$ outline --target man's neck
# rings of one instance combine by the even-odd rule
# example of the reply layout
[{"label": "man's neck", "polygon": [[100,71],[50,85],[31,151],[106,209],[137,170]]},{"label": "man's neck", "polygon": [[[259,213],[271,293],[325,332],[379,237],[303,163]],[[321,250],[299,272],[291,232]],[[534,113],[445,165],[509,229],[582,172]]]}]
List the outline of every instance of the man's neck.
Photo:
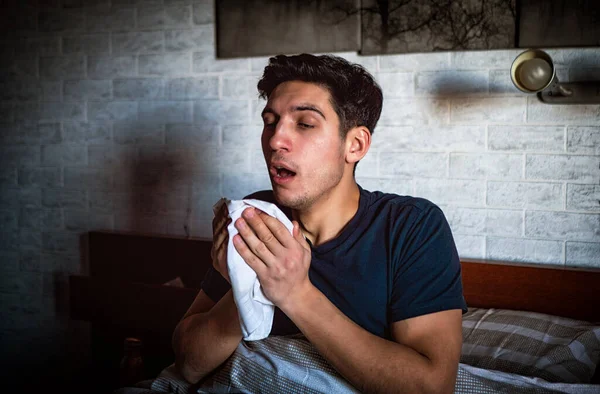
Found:
[{"label": "man's neck", "polygon": [[337,237],[356,213],[359,206],[360,192],[357,183],[353,180],[346,186],[341,184],[329,194],[324,196],[307,210],[297,211],[293,211],[293,218],[299,222],[302,231],[314,246],[323,244]]}]

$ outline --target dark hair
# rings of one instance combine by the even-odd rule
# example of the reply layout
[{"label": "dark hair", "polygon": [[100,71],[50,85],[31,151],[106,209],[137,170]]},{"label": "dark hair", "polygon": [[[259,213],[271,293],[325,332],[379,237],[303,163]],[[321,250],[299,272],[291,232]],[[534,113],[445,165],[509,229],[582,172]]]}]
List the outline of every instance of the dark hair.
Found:
[{"label": "dark hair", "polygon": [[280,55],[271,57],[257,86],[260,98],[268,98],[272,92],[279,84],[289,81],[300,81],[314,83],[324,87],[330,92],[333,108],[340,119],[340,132],[343,138],[352,127],[365,126],[372,134],[381,114],[383,98],[381,89],[370,73],[360,65],[351,63],[341,57],[330,55],[314,55],[304,53],[292,56]]}]

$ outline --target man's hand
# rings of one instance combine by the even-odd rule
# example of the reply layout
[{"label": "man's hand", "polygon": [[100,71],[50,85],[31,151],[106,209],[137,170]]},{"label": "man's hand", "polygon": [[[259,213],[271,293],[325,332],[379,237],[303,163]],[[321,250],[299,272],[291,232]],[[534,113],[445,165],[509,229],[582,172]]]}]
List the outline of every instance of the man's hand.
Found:
[{"label": "man's hand", "polygon": [[235,223],[239,234],[234,237],[233,241],[237,251],[249,266],[256,272],[265,296],[281,309],[285,311],[286,303],[301,299],[303,294],[312,286],[308,276],[308,271],[311,260],[311,252],[310,247],[303,236],[296,221],[293,222],[293,234],[277,219],[254,208],[247,208]]},{"label": "man's hand", "polygon": [[227,265],[227,252],[229,236],[227,228],[231,222],[226,204],[222,204],[212,221],[213,233],[213,242],[211,252],[212,263],[214,268],[229,282],[230,282]]}]

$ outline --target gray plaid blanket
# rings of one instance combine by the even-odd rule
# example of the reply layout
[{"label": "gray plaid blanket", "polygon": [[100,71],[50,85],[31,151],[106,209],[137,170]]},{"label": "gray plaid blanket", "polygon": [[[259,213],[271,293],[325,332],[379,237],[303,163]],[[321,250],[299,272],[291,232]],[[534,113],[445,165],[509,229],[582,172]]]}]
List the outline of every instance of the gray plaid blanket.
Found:
[{"label": "gray plaid blanket", "polygon": [[[337,373],[306,339],[299,335],[282,337],[271,337],[258,341],[246,342],[242,341],[231,357],[212,374],[197,385],[191,386],[178,375],[173,365],[166,368],[147,387],[124,388],[114,394],[143,394],[166,393],[180,394],[201,393],[328,393],[350,394],[358,392],[353,386]],[[583,394],[600,393],[600,385],[551,383],[540,379],[476,368],[460,363],[454,393],[467,394],[505,393],[528,394],[564,393]]]}]

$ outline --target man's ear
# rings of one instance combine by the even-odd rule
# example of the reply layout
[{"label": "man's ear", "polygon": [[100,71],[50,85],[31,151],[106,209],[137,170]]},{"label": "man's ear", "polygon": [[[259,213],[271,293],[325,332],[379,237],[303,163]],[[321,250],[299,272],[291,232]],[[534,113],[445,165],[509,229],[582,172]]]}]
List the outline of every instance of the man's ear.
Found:
[{"label": "man's ear", "polygon": [[359,126],[349,130],[346,136],[346,162],[351,163],[355,163],[362,159],[365,156],[369,149],[371,144],[371,132],[364,126]]}]

